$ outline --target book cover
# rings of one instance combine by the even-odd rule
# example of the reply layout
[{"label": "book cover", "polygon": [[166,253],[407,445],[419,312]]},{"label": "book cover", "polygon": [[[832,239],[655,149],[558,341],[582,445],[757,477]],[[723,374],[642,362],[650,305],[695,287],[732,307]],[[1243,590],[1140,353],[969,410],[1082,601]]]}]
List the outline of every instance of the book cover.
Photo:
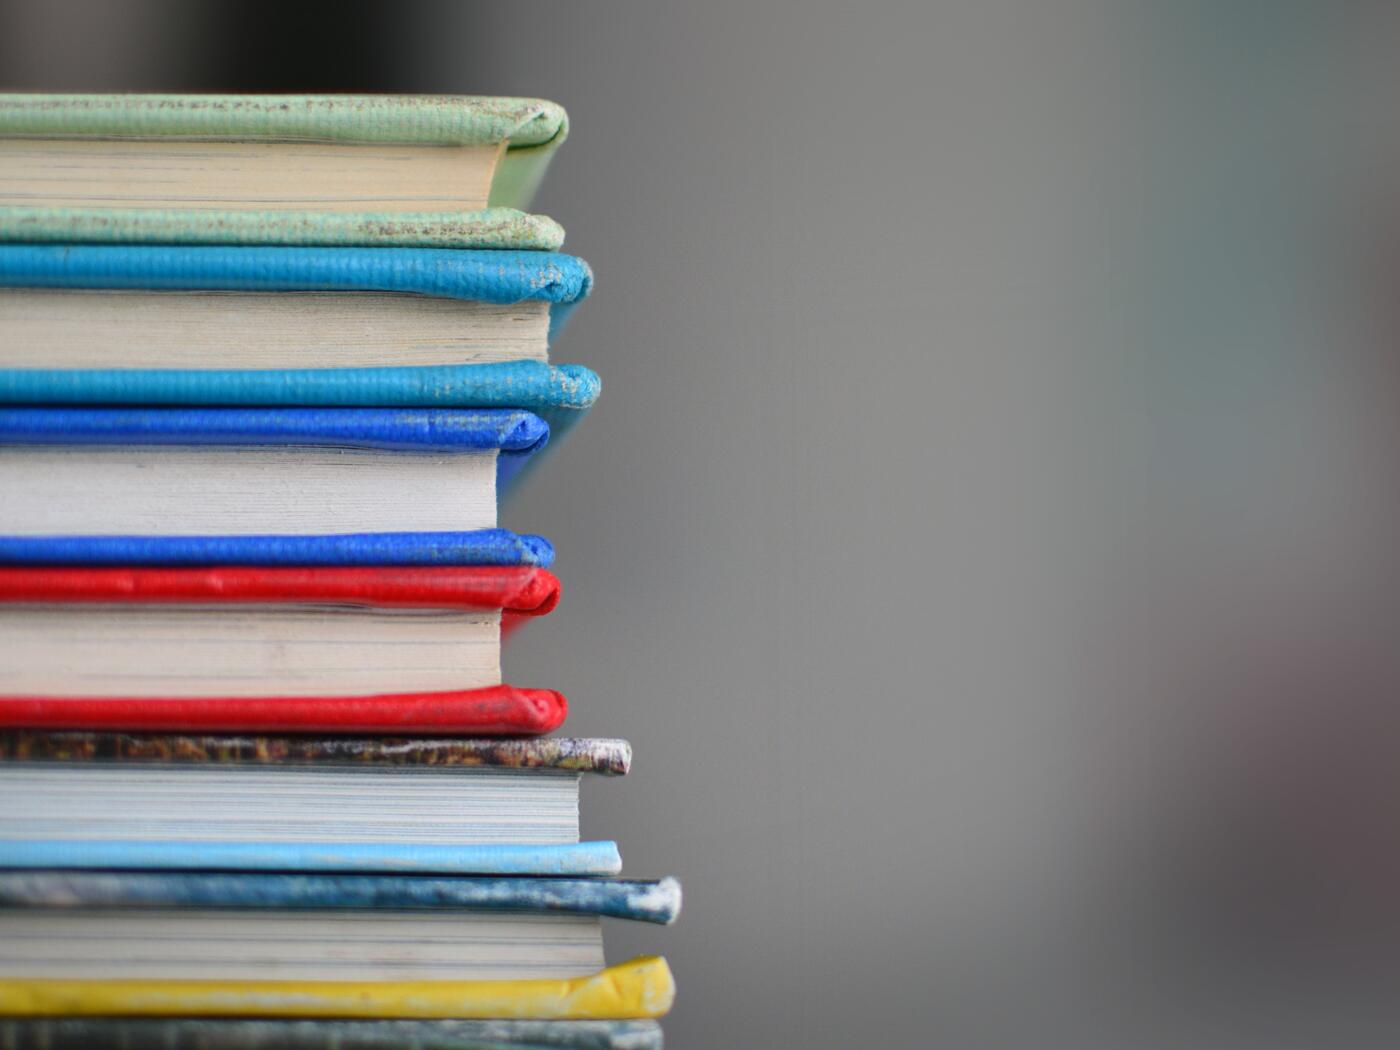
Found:
[{"label": "book cover", "polygon": [[198,604],[241,603],[342,604],[384,607],[502,609],[503,622],[549,613],[559,601],[559,580],[547,569],[513,566],[343,566],[91,567],[0,565],[0,603],[143,603]]},{"label": "book cover", "polygon": [[583,1020],[559,1021],[499,1020],[314,1020],[210,1018],[51,1018],[0,1018],[0,1045],[13,1050],[133,1050],[138,1047],[160,1047],[166,1050],[499,1050],[504,1047],[563,1048],[570,1050],[662,1050],[663,1034],[656,1020]]},{"label": "book cover", "polygon": [[0,728],[175,733],[362,733],[470,735],[482,737],[539,735],[557,730],[567,718],[568,704],[558,691],[500,685],[460,691],[317,697],[145,697],[17,696],[0,694]]},{"label": "book cover", "polygon": [[402,532],[325,535],[157,536],[0,536],[0,564],[48,566],[365,566],[372,565],[433,566],[528,566],[546,568],[554,561],[554,547],[542,536],[512,533],[501,528],[463,532]]},{"label": "book cover", "polygon": [[629,772],[632,754],[629,742],[620,739],[559,737],[521,740],[413,738],[336,736],[332,737],[199,734],[157,734],[9,729],[0,732],[0,761],[143,762],[166,764],[245,764],[250,765],[327,764],[461,768],[545,769],[618,776]]},{"label": "book cover", "polygon": [[379,143],[438,146],[477,146],[502,144],[507,147],[498,164],[490,196],[491,206],[527,208],[554,152],[568,135],[568,116],[558,104],[538,99],[482,96],[78,94],[0,93],[0,136],[35,138],[170,139],[325,142],[346,144]]},{"label": "book cover", "polygon": [[508,304],[534,298],[551,304],[551,334],[558,334],[573,307],[591,292],[592,272],[583,260],[554,252],[457,250],[440,248],[370,248],[98,245],[66,244],[0,244],[0,286],[24,287],[183,290],[392,292]]},{"label": "book cover", "polygon": [[312,842],[202,841],[119,839],[0,839],[0,868],[62,869],[275,871],[570,876],[617,875],[622,863],[614,842],[582,842],[574,844],[500,845],[385,844]]},{"label": "book cover", "polygon": [[646,881],[609,879],[510,878],[335,875],[289,873],[31,871],[0,871],[0,908],[87,909],[138,908],[216,910],[232,909],[497,911],[594,915],[664,924],[674,923],[681,907],[681,888],[674,878]]},{"label": "book cover", "polygon": [[501,1018],[568,1019],[622,1019],[662,1017],[671,1007],[675,992],[674,982],[664,958],[643,956],[583,978],[509,981],[421,982],[354,982],[204,981],[0,979],[0,1014],[12,1016],[215,1016],[497,1019]]},{"label": "book cover", "polygon": [[397,212],[350,212],[199,209],[0,206],[0,241],[35,243],[137,244],[320,247],[420,248],[557,251],[564,243],[564,229],[552,219],[504,207],[465,211]]}]

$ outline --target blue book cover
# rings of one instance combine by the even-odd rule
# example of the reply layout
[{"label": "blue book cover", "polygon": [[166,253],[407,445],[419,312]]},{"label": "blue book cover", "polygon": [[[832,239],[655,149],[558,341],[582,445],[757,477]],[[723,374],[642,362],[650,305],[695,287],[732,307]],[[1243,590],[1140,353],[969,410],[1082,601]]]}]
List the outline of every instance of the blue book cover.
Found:
[{"label": "blue book cover", "polygon": [[554,559],[554,548],[544,536],[516,534],[501,528],[462,532],[397,532],[330,535],[138,536],[0,536],[0,564],[63,566],[207,566],[217,565],[284,566],[516,566],[549,567]]},{"label": "blue book cover", "polygon": [[471,910],[584,914],[668,924],[677,918],[681,904],[681,888],[673,877],[648,882],[617,879],[441,877],[382,875],[336,875],[208,872],[0,871],[0,908],[91,908],[367,910]]},{"label": "blue book cover", "polygon": [[551,336],[558,334],[572,309],[590,293],[593,273],[583,260],[557,252],[399,248],[37,244],[0,244],[0,286],[84,289],[394,292],[504,304],[533,299],[551,304]]},{"label": "blue book cover", "polygon": [[663,1034],[655,1020],[411,1020],[191,1018],[115,1018],[49,1017],[45,1018],[0,1018],[0,1046],[22,1050],[131,1050],[142,1047],[160,1047],[169,1050],[447,1050],[502,1050],[509,1047],[570,1050],[662,1050]]},{"label": "blue book cover", "polygon": [[549,426],[534,413],[512,409],[308,408],[96,408],[19,406],[0,408],[0,446],[14,445],[327,446],[411,453],[470,453],[497,452],[497,486],[508,486],[528,457],[547,444]]},{"label": "blue book cover", "polygon": [[607,876],[619,874],[622,862],[615,843],[606,841],[559,845],[473,845],[123,840],[10,840],[0,840],[0,868],[60,868],[138,870],[190,870],[457,874],[490,875]]}]

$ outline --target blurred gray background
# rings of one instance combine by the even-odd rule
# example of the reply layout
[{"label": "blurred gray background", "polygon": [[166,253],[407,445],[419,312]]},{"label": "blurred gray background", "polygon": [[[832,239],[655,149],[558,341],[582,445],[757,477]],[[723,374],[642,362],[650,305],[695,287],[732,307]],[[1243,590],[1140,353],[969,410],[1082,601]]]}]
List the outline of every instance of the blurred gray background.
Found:
[{"label": "blurred gray background", "polygon": [[553,537],[566,594],[558,613],[524,631],[507,657],[508,680],[567,691],[571,734],[626,735],[637,749],[633,776],[586,789],[585,834],[619,839],[630,874],[681,876],[687,908],[674,930],[610,926],[609,956],[664,952],[680,982],[669,1047],[1395,1045],[1397,750],[1394,292],[1396,20],[1385,5],[964,0],[921,3],[338,4],[50,3],[0,2],[0,80],[7,89],[465,92],[546,96],[567,105],[574,129],[538,199],[599,278],[553,355],[601,372],[605,392],[593,415],[504,515],[507,526]]}]

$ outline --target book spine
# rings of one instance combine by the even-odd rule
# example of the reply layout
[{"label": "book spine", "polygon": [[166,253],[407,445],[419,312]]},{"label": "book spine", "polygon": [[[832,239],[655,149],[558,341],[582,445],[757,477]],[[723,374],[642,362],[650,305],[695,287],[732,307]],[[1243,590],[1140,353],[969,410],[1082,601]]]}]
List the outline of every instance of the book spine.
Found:
[{"label": "book spine", "polygon": [[500,686],[467,691],[393,694],[353,697],[103,698],[0,696],[0,727],[161,732],[279,732],[468,734],[485,736],[540,735],[557,729],[567,718],[567,699],[557,691]]}]

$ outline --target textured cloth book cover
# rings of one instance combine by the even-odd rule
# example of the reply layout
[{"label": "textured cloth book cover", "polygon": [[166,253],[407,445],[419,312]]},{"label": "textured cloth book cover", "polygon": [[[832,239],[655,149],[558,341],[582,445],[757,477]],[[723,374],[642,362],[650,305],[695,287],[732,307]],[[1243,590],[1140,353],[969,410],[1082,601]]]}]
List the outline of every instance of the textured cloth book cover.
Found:
[{"label": "textured cloth book cover", "polygon": [[450,565],[528,566],[547,568],[554,560],[554,547],[542,536],[516,534],[500,528],[465,532],[414,532],[347,534],[312,536],[287,535],[247,536],[0,536],[0,564],[64,566],[203,566],[224,565],[263,566]]},{"label": "textured cloth book cover", "polygon": [[50,288],[278,291],[392,292],[506,304],[535,299],[551,304],[551,331],[557,334],[573,307],[590,293],[593,281],[591,269],[581,259],[553,252],[455,250],[431,248],[352,248],[0,244],[0,286]]}]

